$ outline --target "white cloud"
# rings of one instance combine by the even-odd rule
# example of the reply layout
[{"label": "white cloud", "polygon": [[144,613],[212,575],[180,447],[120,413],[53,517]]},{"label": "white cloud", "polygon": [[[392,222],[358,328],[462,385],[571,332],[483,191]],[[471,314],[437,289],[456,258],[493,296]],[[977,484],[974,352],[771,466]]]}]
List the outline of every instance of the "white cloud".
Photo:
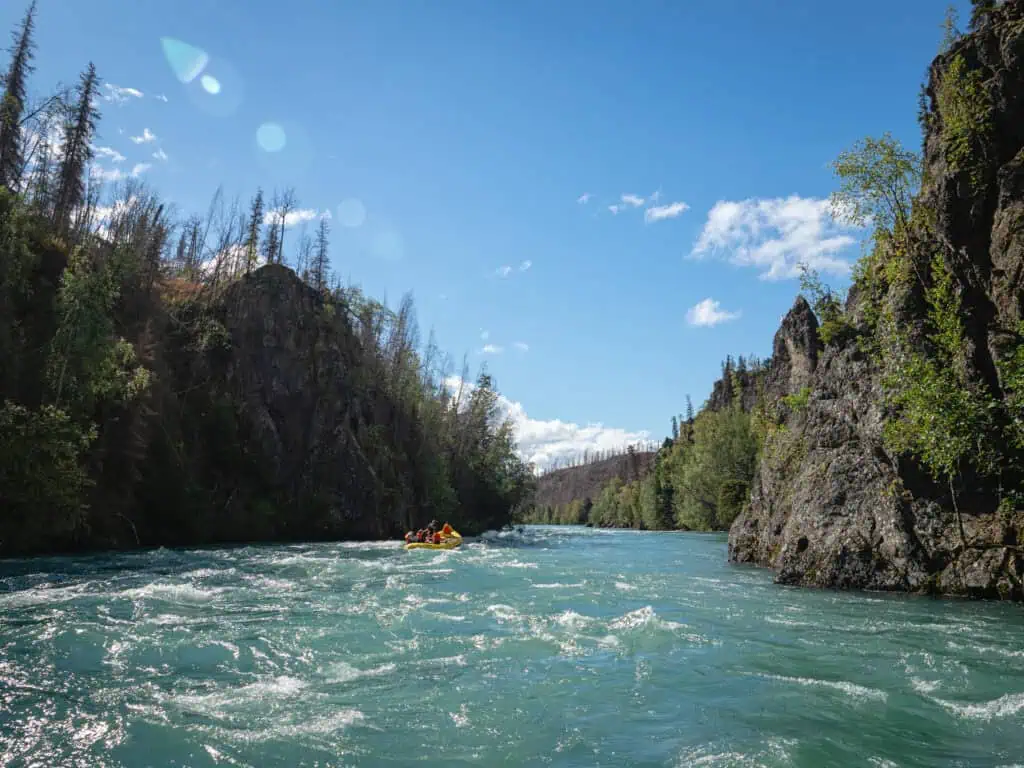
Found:
[{"label": "white cloud", "polygon": [[520,264],[519,269],[520,271],[524,272],[528,270],[532,267],[532,260],[525,260]]},{"label": "white cloud", "polygon": [[110,160],[115,163],[121,163],[126,160],[125,156],[113,148],[107,147],[93,147],[94,152],[97,156],[109,159]]},{"label": "white cloud", "polygon": [[131,175],[133,177],[137,177],[141,175],[147,171],[153,166],[149,163],[138,163],[132,168]]},{"label": "white cloud", "polygon": [[787,198],[757,199],[753,198],[741,201],[719,201],[714,205],[690,255],[695,258],[725,252],[724,258],[736,265],[756,267],[761,270],[760,279],[775,280],[798,277],[800,262],[819,271],[842,275],[849,271],[850,264],[838,254],[856,243],[858,228],[842,225],[833,219],[828,199],[804,198],[794,195]]},{"label": "white cloud", "polygon": [[142,98],[144,94],[137,89],[128,87],[122,87],[108,83],[104,85],[104,92],[102,97],[104,101],[120,104],[124,104],[131,98]]},{"label": "white cloud", "polygon": [[686,317],[688,323],[694,326],[703,327],[711,327],[721,323],[737,319],[741,316],[741,311],[733,312],[720,309],[720,302],[709,297],[703,300],[688,310]]},{"label": "white cloud", "polygon": [[487,344],[480,350],[484,354],[501,354],[504,349],[500,346],[492,344]]},{"label": "white cloud", "polygon": [[106,182],[113,183],[124,179],[127,175],[121,170],[116,168],[112,169],[105,169],[94,164],[90,169],[90,177],[100,182]]},{"label": "white cloud", "polygon": [[131,141],[137,144],[149,143],[155,141],[157,137],[147,128],[144,128],[143,133],[139,136],[134,136],[130,137]]},{"label": "white cloud", "polygon": [[644,198],[638,196],[634,194],[622,194],[620,199],[623,204],[638,208],[644,204]]},{"label": "white cloud", "polygon": [[116,219],[121,219],[130,212],[138,203],[138,197],[133,196],[127,199],[118,199],[110,206],[97,206],[92,209],[90,222],[96,234],[105,238],[109,236],[111,227]]},{"label": "white cloud", "polygon": [[524,342],[519,341],[514,343],[515,348],[521,352],[525,352],[529,351],[529,345]]},{"label": "white cloud", "polygon": [[576,199],[579,204],[584,204],[588,203],[591,198],[592,200],[592,194],[588,192],[581,195]]},{"label": "white cloud", "polygon": [[662,194],[660,187],[658,190],[651,194],[648,201],[652,204],[659,202]]},{"label": "white cloud", "polygon": [[169,102],[168,101],[168,99],[166,95],[162,94],[158,94],[153,97],[165,103]]},{"label": "white cloud", "polygon": [[644,216],[646,222],[655,222],[667,219],[676,218],[689,209],[690,205],[680,201],[661,206],[656,206],[645,209]]},{"label": "white cloud", "polygon": [[608,206],[608,210],[615,216],[623,207],[619,205],[613,204]]},{"label": "white cloud", "polygon": [[165,151],[161,147],[155,152],[153,153],[152,157],[160,161],[168,161],[168,156]]},{"label": "white cloud", "polygon": [[506,265],[499,268],[496,273],[499,277],[504,278],[508,277],[512,271],[512,267]]},{"label": "white cloud", "polygon": [[[321,214],[315,209],[296,209],[289,212],[285,215],[285,227],[290,228],[296,225],[314,220]],[[280,212],[276,210],[271,210],[264,214],[264,224],[270,224],[277,221]]]},{"label": "white cloud", "polygon": [[[220,251],[204,261],[200,265],[200,270],[203,274],[210,275],[219,270],[223,274],[238,274],[244,266],[247,255],[244,245],[234,244]],[[265,254],[258,254],[254,263],[255,267],[263,266],[266,262]]]},{"label": "white cloud", "polygon": [[[563,461],[581,456],[584,452],[613,451],[622,450],[625,446],[649,442],[652,438],[648,431],[632,431],[606,426],[600,423],[589,423],[584,425],[558,420],[541,420],[530,418],[522,404],[499,394],[496,401],[502,417],[507,418],[512,422],[519,455],[525,461],[533,463],[538,470],[548,469],[556,461]],[[460,382],[459,377],[451,377],[446,382],[450,391],[457,394]],[[473,386],[467,382],[462,393],[464,399],[471,393]]]}]

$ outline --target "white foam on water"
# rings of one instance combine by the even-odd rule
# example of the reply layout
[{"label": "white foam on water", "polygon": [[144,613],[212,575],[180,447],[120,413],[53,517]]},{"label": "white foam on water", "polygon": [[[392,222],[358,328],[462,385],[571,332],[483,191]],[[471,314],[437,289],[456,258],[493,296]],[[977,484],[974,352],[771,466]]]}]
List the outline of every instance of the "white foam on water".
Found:
[{"label": "white foam on water", "polygon": [[12,609],[67,602],[84,595],[87,591],[91,582],[84,583],[61,587],[37,587],[6,594],[0,594],[0,610]]},{"label": "white foam on water", "polygon": [[414,594],[409,594],[404,598],[404,602],[416,605],[436,605],[447,604],[454,601],[450,598],[429,598]]},{"label": "white foam on water", "polygon": [[997,718],[1004,718],[1014,716],[1024,711],[1024,692],[1003,695],[996,699],[979,703],[963,703],[951,701],[935,697],[931,699],[940,705],[948,711],[962,718],[987,721]]},{"label": "white foam on water", "polygon": [[468,710],[466,704],[461,704],[458,713],[448,712],[449,716],[454,723],[456,727],[461,728],[465,727],[469,725]]},{"label": "white foam on water", "polygon": [[505,638],[501,637],[488,637],[482,634],[478,634],[471,637],[469,640],[473,646],[480,650],[485,650],[489,648],[497,648],[505,642]]},{"label": "white foam on water", "polygon": [[242,768],[251,768],[250,764],[241,762],[219,751],[210,745],[203,745],[205,750],[209,755],[212,760],[216,763],[224,763]]},{"label": "white foam on water", "polygon": [[978,653],[985,654],[994,654],[1009,658],[1024,658],[1024,650],[1016,650],[994,646],[989,646],[974,644],[960,644],[953,641],[947,641],[947,647],[953,650],[972,650]]},{"label": "white foam on water", "polygon": [[626,630],[649,627],[665,630],[684,629],[685,625],[676,622],[664,620],[657,616],[652,606],[646,606],[629,612],[609,623],[609,628],[615,630]]},{"label": "white foam on water", "polygon": [[704,747],[685,751],[679,758],[675,768],[719,768],[763,768],[764,764],[757,761],[751,757],[742,753],[733,751],[723,752],[712,752]]},{"label": "white foam on water", "polygon": [[460,654],[455,656],[433,659],[426,662],[428,666],[432,664],[443,666],[456,666],[463,667],[467,666],[467,661],[465,655]]},{"label": "white foam on water", "polygon": [[228,587],[218,587],[202,588],[189,584],[166,584],[154,583],[143,587],[127,589],[119,593],[120,597],[135,600],[153,599],[158,600],[196,602],[206,602],[227,591]]},{"label": "white foam on water", "polygon": [[634,591],[638,588],[636,586],[620,581],[616,581],[614,584],[615,587],[621,591]]},{"label": "white foam on water", "polygon": [[513,621],[519,621],[524,618],[516,609],[509,605],[505,604],[494,604],[487,607],[487,611],[493,614],[500,622]]},{"label": "white foam on water", "polygon": [[535,583],[531,584],[531,587],[537,589],[558,589],[579,588],[584,586],[585,582],[571,583],[560,583],[556,582],[554,583]]},{"label": "white foam on water", "polygon": [[274,700],[296,696],[306,688],[307,684],[301,680],[288,676],[279,676],[272,679],[264,680],[228,690],[219,690],[206,694],[179,695],[172,698],[172,702],[180,707],[211,714],[216,714],[226,709],[247,707],[254,701]]},{"label": "white foam on water", "polygon": [[327,668],[327,683],[342,683],[368,677],[379,677],[388,675],[396,671],[397,667],[396,663],[386,663],[370,669],[363,670],[345,662],[336,662]]},{"label": "white foam on water", "polygon": [[762,619],[768,623],[776,625],[798,627],[815,627],[819,625],[812,622],[808,622],[790,619],[766,616]]},{"label": "white foam on water", "polygon": [[282,579],[277,579],[265,576],[257,576],[247,575],[242,577],[252,586],[261,590],[290,591],[294,589],[296,585],[293,581]]},{"label": "white foam on water", "polygon": [[195,579],[206,578],[214,576],[229,576],[237,573],[235,568],[222,569],[214,568],[201,568],[184,573],[182,578]]},{"label": "white foam on water", "polygon": [[514,559],[509,561],[496,563],[496,567],[503,568],[530,569],[536,569],[540,567],[537,563],[521,561]]},{"label": "white foam on water", "polygon": [[356,724],[363,724],[366,720],[364,713],[354,708],[343,708],[328,715],[308,719],[304,719],[300,722],[282,725],[267,729],[256,733],[252,741],[270,741],[285,737],[293,738],[299,736],[325,736],[334,734]]},{"label": "white foam on water", "polygon": [[911,684],[914,690],[919,693],[924,695],[932,693],[940,687],[941,687],[941,681],[935,680],[925,680],[914,677],[911,680]]},{"label": "white foam on water", "polygon": [[562,613],[555,616],[554,619],[555,623],[573,630],[581,630],[594,623],[595,618],[583,615],[571,610],[567,610]]},{"label": "white foam on water", "polygon": [[819,687],[837,690],[856,699],[870,699],[882,701],[886,701],[889,696],[886,692],[846,681],[833,681],[802,677],[797,677],[769,674],[758,674],[758,676],[769,679],[796,684],[809,687]]}]

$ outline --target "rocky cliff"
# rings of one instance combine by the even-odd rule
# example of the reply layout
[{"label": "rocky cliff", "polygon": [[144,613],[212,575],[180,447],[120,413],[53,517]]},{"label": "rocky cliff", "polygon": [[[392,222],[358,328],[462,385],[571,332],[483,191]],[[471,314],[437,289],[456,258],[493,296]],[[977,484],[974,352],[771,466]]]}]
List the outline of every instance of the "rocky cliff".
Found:
[{"label": "rocky cliff", "polygon": [[[851,332],[836,335],[825,345],[810,307],[800,298],[777,331],[763,406],[766,435],[749,503],[729,531],[729,559],[774,568],[781,583],[821,586],[1021,598],[1024,554],[1017,544],[1024,518],[1012,490],[1020,490],[1019,458],[1007,437],[1020,415],[1020,401],[1006,377],[1006,365],[1019,351],[1024,292],[1024,6],[1015,0],[979,14],[971,33],[957,40],[931,64],[925,97],[923,175],[912,222],[877,250],[877,263],[856,279],[841,319]],[[885,428],[902,413],[893,407],[890,389],[894,374],[908,371],[902,354],[890,354],[878,316],[885,315],[924,359],[942,374],[942,334],[959,325],[958,354],[948,359],[963,403],[984,403],[971,417],[986,425],[944,483],[911,451],[893,449]],[[936,392],[930,417],[918,422],[920,434],[953,411]],[[941,325],[938,290],[959,308],[959,323]],[[991,450],[1006,458],[997,476],[981,471],[978,456]],[[951,423],[949,445],[963,434]]]}]

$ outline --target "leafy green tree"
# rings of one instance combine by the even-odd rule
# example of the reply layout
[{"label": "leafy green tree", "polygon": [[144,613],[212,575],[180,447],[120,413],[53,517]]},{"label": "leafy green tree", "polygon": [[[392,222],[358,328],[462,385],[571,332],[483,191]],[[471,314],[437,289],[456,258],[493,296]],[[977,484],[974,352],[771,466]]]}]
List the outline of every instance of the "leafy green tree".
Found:
[{"label": "leafy green tree", "polygon": [[85,513],[85,493],[91,483],[84,467],[84,457],[89,446],[96,436],[95,427],[81,428],[63,410],[47,405],[34,411],[7,400],[0,409],[0,547],[9,551],[32,551],[46,548],[55,538],[71,534],[83,521]]},{"label": "leafy green tree", "polygon": [[921,184],[921,159],[918,154],[907,150],[888,132],[878,138],[868,137],[855,143],[851,149],[843,151],[831,166],[840,183],[839,189],[830,196],[833,214],[838,220],[862,226],[869,223],[889,234],[905,233],[909,225],[913,198]]}]

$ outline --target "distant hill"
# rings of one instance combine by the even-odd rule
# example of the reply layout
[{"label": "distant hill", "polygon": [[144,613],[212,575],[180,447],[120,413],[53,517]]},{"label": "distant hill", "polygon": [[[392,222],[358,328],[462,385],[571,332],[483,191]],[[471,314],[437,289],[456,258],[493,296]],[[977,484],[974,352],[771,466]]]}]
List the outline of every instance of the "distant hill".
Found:
[{"label": "distant hill", "polygon": [[652,468],[656,452],[652,451],[634,451],[578,466],[554,470],[538,478],[535,496],[535,503],[538,507],[566,505],[576,500],[596,499],[606,484],[617,477],[626,483],[643,478]]}]

